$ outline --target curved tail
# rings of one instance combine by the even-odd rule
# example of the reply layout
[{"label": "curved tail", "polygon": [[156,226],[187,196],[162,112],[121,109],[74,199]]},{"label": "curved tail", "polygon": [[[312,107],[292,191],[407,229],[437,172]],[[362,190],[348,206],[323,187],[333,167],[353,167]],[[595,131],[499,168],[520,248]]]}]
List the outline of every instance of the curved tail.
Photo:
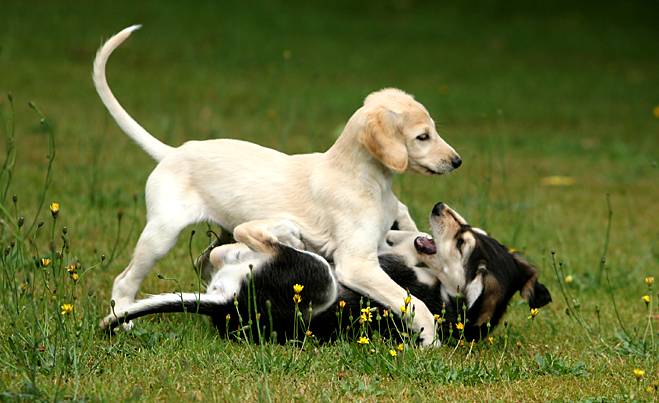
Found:
[{"label": "curved tail", "polygon": [[123,30],[109,39],[98,51],[94,62],[93,71],[93,78],[96,89],[102,101],[123,131],[137,143],[153,158],[158,162],[162,160],[169,151],[174,148],[163,143],[154,137],[138,124],[122,107],[112,93],[107,83],[105,72],[106,62],[111,54],[123,41],[129,37],[132,32],[140,28],[142,25],[134,25]]},{"label": "curved tail", "polygon": [[114,312],[115,316],[102,327],[111,329],[122,323],[151,314],[162,313],[172,313],[179,312],[196,313],[211,316],[217,313],[222,306],[232,305],[232,300],[229,300],[224,296],[209,294],[186,293],[180,294],[173,293],[167,294],[154,295],[142,300],[139,300]]}]

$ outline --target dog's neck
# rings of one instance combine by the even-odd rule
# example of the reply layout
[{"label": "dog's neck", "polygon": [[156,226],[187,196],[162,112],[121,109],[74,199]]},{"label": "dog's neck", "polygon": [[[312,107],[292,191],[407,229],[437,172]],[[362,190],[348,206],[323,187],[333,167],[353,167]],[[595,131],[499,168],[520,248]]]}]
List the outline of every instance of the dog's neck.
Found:
[{"label": "dog's neck", "polygon": [[364,127],[362,108],[350,118],[342,133],[330,149],[326,151],[324,155],[327,164],[354,177],[365,177],[371,179],[370,183],[378,183],[383,189],[390,189],[394,172],[383,164],[372,155],[360,141],[359,136]]}]

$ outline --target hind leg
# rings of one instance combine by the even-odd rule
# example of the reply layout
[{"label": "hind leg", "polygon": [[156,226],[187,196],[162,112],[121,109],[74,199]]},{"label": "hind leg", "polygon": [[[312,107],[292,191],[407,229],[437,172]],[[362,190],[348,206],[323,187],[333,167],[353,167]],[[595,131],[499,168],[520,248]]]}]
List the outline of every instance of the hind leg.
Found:
[{"label": "hind leg", "polygon": [[150,220],[145,227],[136,245],[132,259],[128,266],[114,281],[112,296],[114,303],[114,313],[112,312],[101,322],[101,327],[107,326],[110,318],[120,314],[122,308],[134,302],[142,282],[151,271],[157,262],[176,244],[179,233],[190,223],[170,220]]}]

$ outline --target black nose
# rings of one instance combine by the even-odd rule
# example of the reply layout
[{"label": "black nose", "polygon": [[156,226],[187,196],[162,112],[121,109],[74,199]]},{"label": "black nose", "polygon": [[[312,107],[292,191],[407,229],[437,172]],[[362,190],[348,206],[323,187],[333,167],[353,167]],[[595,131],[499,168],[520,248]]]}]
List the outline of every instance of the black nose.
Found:
[{"label": "black nose", "polygon": [[440,216],[443,212],[446,206],[444,203],[440,202],[439,201],[434,207],[431,214],[435,216]]},{"label": "black nose", "polygon": [[456,169],[461,166],[462,162],[461,158],[458,156],[452,160],[452,165],[454,169]]}]

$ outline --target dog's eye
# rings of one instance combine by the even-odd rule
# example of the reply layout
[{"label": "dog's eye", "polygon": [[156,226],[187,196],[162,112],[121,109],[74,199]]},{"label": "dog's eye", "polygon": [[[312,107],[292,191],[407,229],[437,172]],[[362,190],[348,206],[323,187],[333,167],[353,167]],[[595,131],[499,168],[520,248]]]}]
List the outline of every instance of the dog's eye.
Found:
[{"label": "dog's eye", "polygon": [[424,141],[428,140],[429,138],[429,134],[426,132],[423,133],[418,136],[417,135],[417,140]]},{"label": "dog's eye", "polygon": [[458,238],[457,241],[456,246],[459,252],[462,254],[462,247],[464,243],[464,240],[462,238]]}]

